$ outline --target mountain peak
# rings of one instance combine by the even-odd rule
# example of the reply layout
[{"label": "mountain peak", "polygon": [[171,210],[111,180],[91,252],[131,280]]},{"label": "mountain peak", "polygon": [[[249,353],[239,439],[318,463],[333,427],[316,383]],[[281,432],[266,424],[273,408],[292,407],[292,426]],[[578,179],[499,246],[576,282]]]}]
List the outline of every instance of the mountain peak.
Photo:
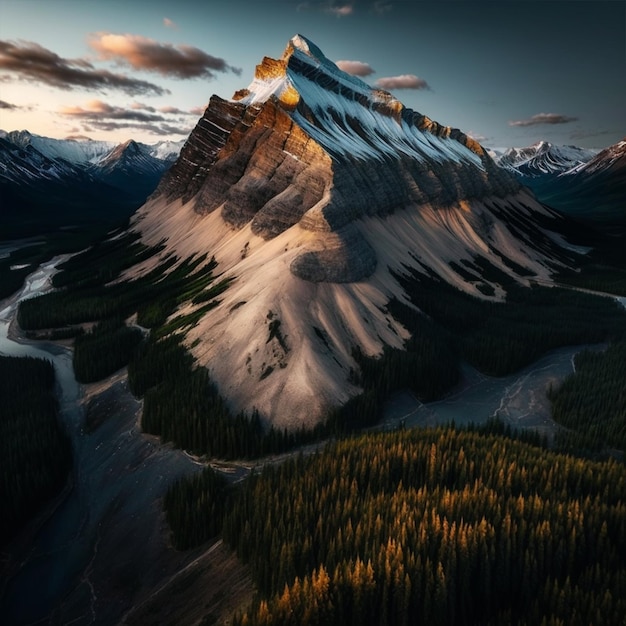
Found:
[{"label": "mountain peak", "polygon": [[318,60],[327,59],[320,49],[311,41],[301,34],[296,34],[291,38],[283,55],[283,59],[288,58],[293,51],[297,49],[304,53],[317,59]]},{"label": "mountain peak", "polygon": [[[401,349],[408,334],[386,306],[392,298],[408,302],[400,277],[415,273],[437,278],[476,296],[502,300],[507,289],[498,276],[526,282],[513,268],[524,268],[522,273],[548,280],[559,259],[550,255],[555,245],[537,225],[536,212],[547,222],[555,217],[524,191],[510,174],[496,166],[480,145],[458,130],[443,126],[408,108],[391,95],[341,71],[305,37],[294,36],[281,59],[263,58],[250,85],[228,101],[214,95],[175,162],[145,206],[137,212],[133,224],[147,246],[164,244],[162,254],[182,259],[195,254],[212,254],[229,286],[207,315],[192,302],[184,312],[198,316],[184,339],[199,364],[207,365],[235,412],[256,407],[261,415],[281,427],[315,423],[330,407],[343,403],[358,391],[350,372],[359,369],[352,355],[356,345],[367,355],[381,354],[385,344]],[[481,276],[486,264],[500,271]]]}]

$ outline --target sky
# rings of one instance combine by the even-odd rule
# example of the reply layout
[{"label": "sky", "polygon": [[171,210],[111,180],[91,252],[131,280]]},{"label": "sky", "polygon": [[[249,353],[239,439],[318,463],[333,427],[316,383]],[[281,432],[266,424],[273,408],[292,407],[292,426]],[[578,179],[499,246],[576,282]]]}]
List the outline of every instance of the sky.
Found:
[{"label": "sky", "polygon": [[279,59],[290,38],[298,32],[314,42],[327,57],[374,86],[385,88],[407,106],[443,124],[459,128],[490,148],[524,147],[541,140],[601,149],[626,137],[626,0],[265,0],[0,0],[0,130],[23,130],[54,138],[83,137],[120,142],[130,138],[148,143],[184,139],[193,128],[213,93],[227,99],[252,81],[255,66],[265,55]]}]

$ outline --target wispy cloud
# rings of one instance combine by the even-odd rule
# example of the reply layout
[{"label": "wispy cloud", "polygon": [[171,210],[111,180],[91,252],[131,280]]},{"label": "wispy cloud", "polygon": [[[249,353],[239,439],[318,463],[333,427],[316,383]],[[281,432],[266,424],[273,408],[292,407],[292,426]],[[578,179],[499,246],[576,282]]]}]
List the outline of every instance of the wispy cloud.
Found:
[{"label": "wispy cloud", "polygon": [[165,27],[177,30],[178,28],[177,24],[174,21],[167,17],[163,17],[163,23]]},{"label": "wispy cloud", "polygon": [[9,110],[19,110],[21,107],[18,106],[10,103],[3,100],[0,100],[0,109]]},{"label": "wispy cloud", "polygon": [[335,0],[315,0],[313,1],[304,1],[296,5],[296,9],[298,12],[303,11],[319,11],[339,17],[345,17],[354,13],[354,3],[336,4]]},{"label": "wispy cloud", "polygon": [[101,100],[96,99],[87,102],[82,106],[72,106],[62,107],[59,112],[63,115],[84,120],[99,120],[103,119],[126,120],[131,120],[139,122],[147,122],[166,121],[167,118],[160,114],[139,110],[135,108],[125,108],[111,105]]},{"label": "wispy cloud", "polygon": [[192,107],[189,112],[190,114],[197,115],[203,115],[206,109],[206,105],[204,106],[200,106]]},{"label": "wispy cloud", "polygon": [[184,115],[186,116],[194,114],[190,111],[185,111],[173,106],[163,106],[158,109],[161,113],[173,115]]},{"label": "wispy cloud", "polygon": [[102,120],[93,120],[83,127],[85,131],[91,131],[98,130],[107,132],[126,129],[137,129],[150,134],[162,136],[167,135],[187,135],[191,132],[192,128],[187,128],[179,126],[175,126],[170,124],[144,124],[129,122],[122,122]]},{"label": "wispy cloud", "polygon": [[332,14],[338,17],[345,17],[352,14],[354,11],[354,6],[350,4],[340,5],[341,6],[331,5],[326,7],[325,12]]},{"label": "wispy cloud", "polygon": [[67,140],[81,141],[90,140],[90,137],[87,136],[83,134],[72,134],[65,136],[66,141]]},{"label": "wispy cloud", "polygon": [[467,131],[466,135],[478,142],[481,143],[485,142],[490,140],[490,138],[483,135],[479,133],[477,133],[473,131]]},{"label": "wispy cloud", "polygon": [[210,55],[198,48],[184,44],[176,45],[169,43],[163,43],[140,35],[105,33],[94,33],[89,40],[89,46],[99,54],[101,60],[111,60],[123,65],[127,65],[136,70],[155,72],[161,75],[180,79],[203,78],[214,78],[217,72],[233,72],[239,76],[241,69],[230,66],[224,59]]},{"label": "wispy cloud", "polygon": [[378,14],[384,14],[394,9],[391,3],[384,0],[379,0],[373,3],[372,11]]},{"label": "wispy cloud", "polygon": [[67,90],[78,88],[94,90],[113,89],[124,91],[130,95],[163,95],[171,92],[155,84],[102,69],[97,69],[86,59],[67,59],[33,42],[15,42],[0,40],[0,69],[11,72],[26,81],[42,83],[58,88]]},{"label": "wispy cloud", "polygon": [[513,121],[509,121],[509,126],[516,127],[523,127],[546,124],[550,124],[552,125],[569,123],[578,120],[578,118],[561,114],[549,113],[539,113],[527,119]]},{"label": "wispy cloud", "polygon": [[388,90],[410,89],[417,90],[430,90],[430,87],[424,79],[412,74],[405,74],[389,77],[383,77],[377,80],[375,84],[383,89]]},{"label": "wispy cloud", "polygon": [[153,134],[161,135],[176,134],[188,134],[191,129],[173,123],[182,123],[183,119],[170,116],[191,115],[190,113],[171,106],[165,106],[158,109],[134,101],[128,108],[111,105],[99,99],[93,99],[80,106],[75,105],[60,108],[59,113],[64,116],[79,122],[83,125],[82,130],[87,131],[93,130],[110,131],[124,129],[136,129]]},{"label": "wispy cloud", "polygon": [[345,60],[337,60],[336,64],[341,70],[348,73],[352,75],[364,77],[372,74],[376,71],[367,63],[359,61]]}]

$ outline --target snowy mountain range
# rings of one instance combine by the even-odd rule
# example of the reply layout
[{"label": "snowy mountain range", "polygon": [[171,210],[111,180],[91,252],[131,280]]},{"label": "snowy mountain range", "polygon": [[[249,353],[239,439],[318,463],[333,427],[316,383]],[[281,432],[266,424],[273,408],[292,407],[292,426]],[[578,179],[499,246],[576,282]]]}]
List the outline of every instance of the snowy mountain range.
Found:
[{"label": "snowy mountain range", "polygon": [[215,96],[157,190],[137,212],[130,225],[150,247],[166,241],[163,252],[128,272],[128,277],[146,274],[166,258],[214,254],[221,276],[232,281],[212,311],[200,316],[199,305],[187,303],[176,314],[197,314],[198,320],[183,339],[199,364],[206,366],[234,411],[257,409],[263,418],[280,427],[293,428],[318,422],[330,410],[360,392],[350,373],[358,369],[352,353],[356,347],[365,355],[380,355],[385,345],[401,349],[410,334],[387,308],[391,299],[409,303],[399,276],[420,276],[445,282],[476,297],[502,300],[509,280],[528,285],[530,276],[548,282],[565,257],[558,233],[562,218],[539,203],[506,169],[499,167],[478,143],[459,130],[446,127],[406,107],[393,96],[341,71],[310,41],[298,34],[290,40],[281,59],[263,58],[250,85],[227,100]]},{"label": "snowy mountain range", "polygon": [[521,183],[531,188],[539,200],[563,213],[606,230],[626,225],[626,139],[603,150],[587,150],[571,146],[557,146],[543,141],[526,148],[512,148],[496,157],[496,162],[502,167],[513,173]]},{"label": "snowy mountain range", "polygon": [[509,169],[515,173],[525,176],[541,176],[547,174],[559,174],[569,171],[586,163],[594,157],[598,151],[571,146],[559,146],[546,141],[541,141],[526,148],[510,148],[497,159],[499,165]]},{"label": "snowy mountain range", "polygon": [[[113,142],[92,140],[87,138],[57,139],[45,137],[33,134],[26,130],[8,132],[0,130],[0,137],[17,146],[23,148],[30,146],[38,152],[51,160],[61,159],[70,163],[78,165],[85,165],[89,163],[96,163],[104,158],[121,145]],[[172,162],[176,160],[185,140],[179,142],[163,141],[152,144],[145,144],[133,142],[143,154],[164,161]]]},{"label": "snowy mountain range", "polygon": [[184,142],[160,142],[151,146],[131,141],[118,145],[109,142],[86,140],[61,140],[39,136],[26,131],[13,131],[8,133],[0,131],[0,192],[2,200],[2,213],[8,237],[31,232],[39,227],[44,229],[78,221],[111,220],[130,215],[156,187],[162,175],[174,162]]}]

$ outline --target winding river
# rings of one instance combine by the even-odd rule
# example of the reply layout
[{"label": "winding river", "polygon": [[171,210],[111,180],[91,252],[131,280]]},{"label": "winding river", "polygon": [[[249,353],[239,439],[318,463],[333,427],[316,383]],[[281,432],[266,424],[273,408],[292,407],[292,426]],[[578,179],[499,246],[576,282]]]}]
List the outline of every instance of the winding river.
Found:
[{"label": "winding river", "polygon": [[[106,385],[79,386],[74,377],[71,350],[48,342],[15,342],[9,336],[9,326],[15,315],[19,300],[51,290],[50,277],[61,258],[56,258],[30,275],[20,293],[0,304],[0,355],[42,357],[52,361],[56,372],[62,420],[72,438],[74,458],[73,478],[28,545],[15,544],[9,548],[9,559],[13,566],[0,601],[0,623],[7,624],[63,623],[70,624],[116,623],[133,602],[183,566],[191,555],[174,552],[168,545],[160,499],[171,482],[182,475],[199,469],[199,465],[182,452],[160,444],[156,438],[142,435],[137,425],[141,404],[130,394],[123,372]],[[99,414],[97,428],[88,431],[84,428],[86,411]]]},{"label": "winding river", "polygon": [[[9,556],[15,565],[0,602],[0,615],[4,624],[35,624],[49,621],[68,624],[116,624],[131,605],[194,557],[193,553],[178,554],[167,546],[164,518],[160,510],[160,499],[168,486],[175,478],[198,469],[199,465],[182,452],[160,444],[156,438],[141,434],[137,424],[142,405],[129,393],[123,373],[104,386],[80,386],[74,378],[70,350],[51,343],[21,343],[9,338],[9,328],[20,300],[51,290],[50,279],[60,258],[56,258],[29,276],[21,292],[0,304],[0,354],[50,359],[55,367],[61,401],[61,417],[72,438],[74,453],[73,481],[28,545],[17,546]],[[449,397],[424,405],[406,391],[395,395],[386,405],[385,420],[389,428],[403,421],[407,426],[479,422],[495,414],[512,424],[552,433],[555,427],[544,391],[573,372],[573,358],[581,346],[556,349],[519,373],[503,378],[489,378],[465,366],[462,383]],[[94,401],[101,415],[97,427],[87,432],[84,427],[85,407],[92,411]]]}]

